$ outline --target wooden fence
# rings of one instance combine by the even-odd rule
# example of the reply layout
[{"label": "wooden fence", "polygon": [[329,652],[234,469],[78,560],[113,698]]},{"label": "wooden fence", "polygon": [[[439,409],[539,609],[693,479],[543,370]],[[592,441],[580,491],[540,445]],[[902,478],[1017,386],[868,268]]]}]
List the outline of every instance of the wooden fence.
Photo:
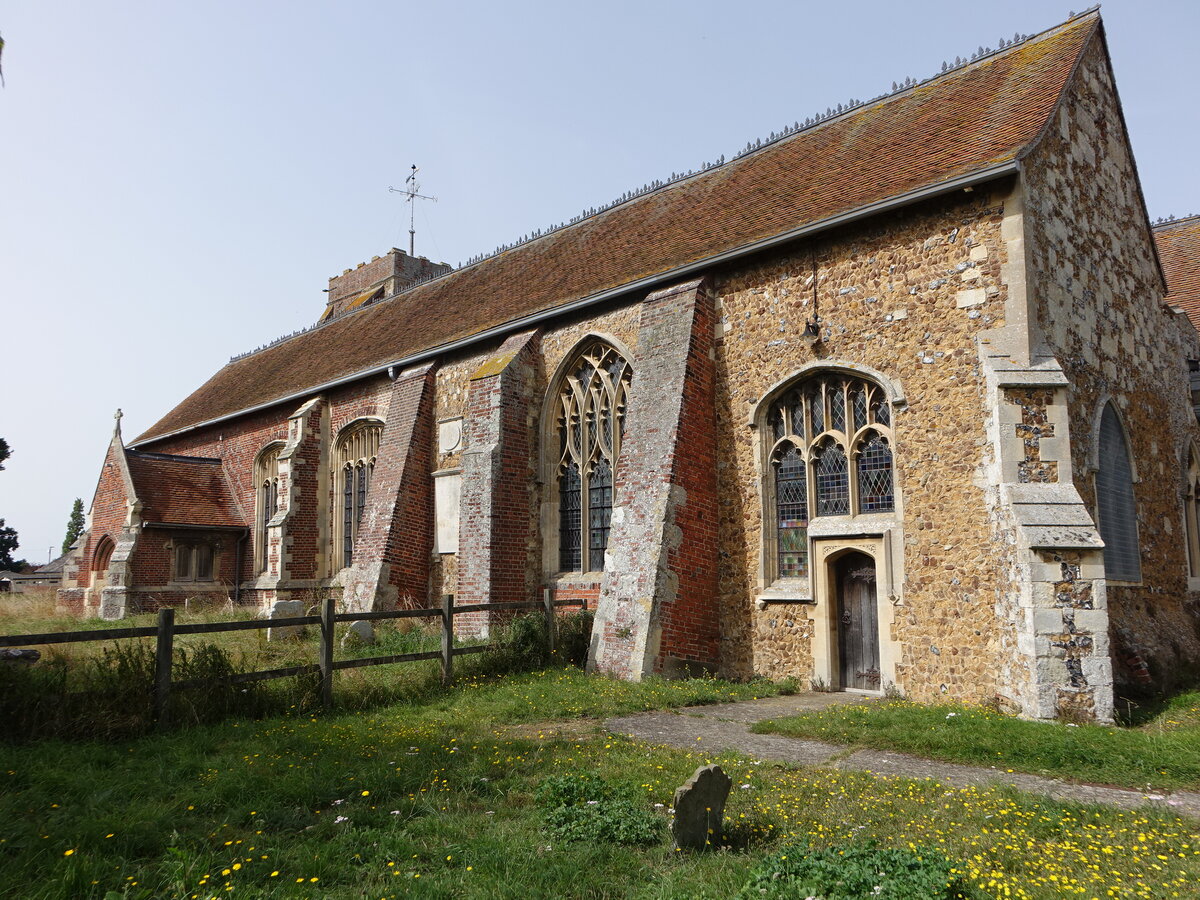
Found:
[{"label": "wooden fence", "polygon": [[[485,652],[496,648],[495,644],[454,646],[454,617],[465,613],[542,609],[546,618],[549,651],[557,650],[556,608],[571,606],[588,607],[584,599],[555,600],[547,590],[542,603],[521,601],[455,605],[453,595],[443,595],[441,607],[337,614],[333,598],[322,600],[319,615],[311,615],[226,622],[175,625],[175,608],[166,607],[159,610],[157,626],[0,636],[0,647],[104,641],[125,638],[156,637],[153,713],[156,726],[161,729],[169,725],[169,700],[172,689],[189,689],[218,681],[234,684],[319,673],[321,703],[326,709],[332,705],[333,672],[342,669],[425,660],[441,659],[443,685],[453,682],[453,660],[455,656]],[[319,625],[318,663],[235,674],[225,678],[172,681],[171,675],[175,636],[282,627]],[[336,622],[375,621],[402,618],[439,618],[441,622],[441,650],[339,660],[334,660],[334,635]]]}]

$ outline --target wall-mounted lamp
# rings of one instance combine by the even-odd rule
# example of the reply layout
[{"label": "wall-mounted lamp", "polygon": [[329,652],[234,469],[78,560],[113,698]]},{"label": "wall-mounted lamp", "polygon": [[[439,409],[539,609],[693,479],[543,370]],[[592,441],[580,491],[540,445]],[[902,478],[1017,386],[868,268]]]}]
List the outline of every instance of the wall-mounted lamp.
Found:
[{"label": "wall-mounted lamp", "polygon": [[806,340],[813,342],[820,340],[820,321],[819,316],[815,316],[806,322],[802,336]]}]

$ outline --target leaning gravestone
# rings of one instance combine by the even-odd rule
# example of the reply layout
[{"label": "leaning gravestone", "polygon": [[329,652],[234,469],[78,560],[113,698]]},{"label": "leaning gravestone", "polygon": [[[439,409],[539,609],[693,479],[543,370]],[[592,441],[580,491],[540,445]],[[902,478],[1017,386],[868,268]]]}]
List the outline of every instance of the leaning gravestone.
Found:
[{"label": "leaning gravestone", "polygon": [[[294,600],[277,601],[271,606],[270,619],[298,617],[305,615],[304,601]],[[267,640],[272,641],[291,639],[302,637],[304,630],[303,626],[268,627]]]},{"label": "leaning gravestone", "polygon": [[370,622],[365,620],[356,620],[350,624],[343,638],[342,643],[343,648],[354,646],[373,646],[375,642],[374,628]]},{"label": "leaning gravestone", "polygon": [[732,782],[717,764],[699,767],[690,779],[675,792],[672,831],[675,846],[680,849],[703,849],[707,846],[715,846],[721,838],[724,808]]}]

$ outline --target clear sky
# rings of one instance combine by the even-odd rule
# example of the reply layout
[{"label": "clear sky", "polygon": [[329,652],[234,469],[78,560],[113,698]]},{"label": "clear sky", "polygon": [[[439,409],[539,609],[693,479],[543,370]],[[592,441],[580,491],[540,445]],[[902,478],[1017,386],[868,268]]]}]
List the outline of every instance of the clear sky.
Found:
[{"label": "clear sky", "polygon": [[[453,265],[654,180],[739,151],[747,142],[852,98],[872,98],[908,76],[923,78],[940,71],[941,62],[1064,21],[1071,6],[1040,2],[708,2],[373,2],[9,0],[0,4],[5,88],[0,91],[0,297],[3,371],[0,433],[14,449],[0,480],[0,515],[21,534],[18,556],[40,564],[58,552],[74,497],[89,505],[118,406],[126,439],[134,438],[235,355],[314,322],[322,310],[328,277],[407,241],[407,205],[387,187],[402,185],[412,163],[420,164],[423,192],[438,197],[417,207],[417,253]],[[1200,2],[1112,0],[1102,8],[1119,89],[1151,217],[1200,212],[1196,159],[1200,124],[1195,94]]]}]

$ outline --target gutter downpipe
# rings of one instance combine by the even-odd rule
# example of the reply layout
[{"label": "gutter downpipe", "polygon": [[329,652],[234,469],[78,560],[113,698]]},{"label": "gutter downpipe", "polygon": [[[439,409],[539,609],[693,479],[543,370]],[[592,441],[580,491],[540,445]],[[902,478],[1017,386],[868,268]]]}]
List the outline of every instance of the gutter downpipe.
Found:
[{"label": "gutter downpipe", "polygon": [[[469,336],[286,395],[128,445],[134,449],[295,400],[314,396],[332,388],[386,372],[393,367],[400,370],[439,356],[494,338],[525,329],[535,324],[599,304],[623,295],[654,287],[664,282],[676,280],[714,266],[868,217],[1019,172],[1019,160],[1013,159],[979,170],[824,219],[617,287],[512,320]],[[452,277],[453,271],[441,278]]]}]

